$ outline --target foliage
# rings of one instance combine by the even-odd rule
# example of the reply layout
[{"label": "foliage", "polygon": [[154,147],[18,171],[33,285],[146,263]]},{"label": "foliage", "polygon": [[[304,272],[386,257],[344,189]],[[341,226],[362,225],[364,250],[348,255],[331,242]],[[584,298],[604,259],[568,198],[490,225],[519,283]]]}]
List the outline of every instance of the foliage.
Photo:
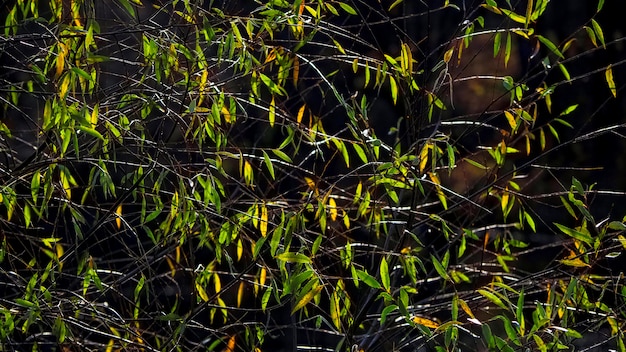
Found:
[{"label": "foliage", "polygon": [[[595,75],[605,83],[602,100],[620,99],[621,60],[583,69],[577,62],[615,47],[624,38],[608,39],[598,18],[604,5],[565,38],[556,38],[539,24],[553,4],[546,0],[519,2],[488,0],[471,9],[459,0],[427,3],[279,0],[254,2],[113,0],[100,1],[16,1],[3,5],[2,155],[0,193],[2,205],[0,332],[4,349],[267,351],[317,346],[339,351],[426,350],[552,350],[573,348],[581,338],[605,331],[604,347],[624,351],[625,289],[616,263],[625,244],[626,217],[596,212],[591,204],[624,193],[579,180],[588,169],[570,167],[557,153],[608,137],[620,141],[622,124],[596,125],[597,113],[579,118],[591,108],[558,93]],[[448,28],[419,27],[446,18],[456,21]]]}]

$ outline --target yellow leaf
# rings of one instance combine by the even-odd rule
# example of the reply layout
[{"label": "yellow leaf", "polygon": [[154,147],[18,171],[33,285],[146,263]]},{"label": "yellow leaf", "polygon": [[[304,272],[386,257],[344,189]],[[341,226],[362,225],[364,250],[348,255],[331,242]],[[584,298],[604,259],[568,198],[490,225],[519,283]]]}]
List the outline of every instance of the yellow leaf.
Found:
[{"label": "yellow leaf", "polygon": [[310,178],[308,177],[304,177],[305,181],[309,188],[312,188],[310,189],[314,190],[316,189],[316,185],[314,181]]},{"label": "yellow leaf", "polygon": [[511,128],[514,129],[516,128],[517,124],[515,120],[515,118],[511,112],[507,110],[505,110],[504,113],[507,120]]},{"label": "yellow leaf", "polygon": [[170,269],[171,276],[174,277],[176,273],[176,267],[174,263],[169,257],[165,257],[167,263]]},{"label": "yellow leaf", "polygon": [[590,267],[590,265],[586,263],[579,258],[576,258],[572,259],[563,259],[558,261],[565,265],[575,267]]},{"label": "yellow leaf", "polygon": [[241,258],[243,253],[243,245],[241,239],[238,239],[237,246],[237,260],[238,262]]},{"label": "yellow leaf", "polygon": [[71,188],[70,181],[66,172],[62,171],[60,174],[60,180],[63,188],[65,192],[68,199],[71,199]]},{"label": "yellow leaf", "polygon": [[617,92],[616,87],[613,76],[612,68],[610,64],[606,69],[605,74],[606,80],[609,88],[613,96],[616,97]]},{"label": "yellow leaf", "polygon": [[115,220],[116,222],[117,229],[120,229],[122,224],[121,218],[122,212],[122,204],[120,204],[116,209],[115,214],[116,212],[116,216],[117,215]]},{"label": "yellow leaf", "polygon": [[61,77],[60,76],[63,71],[65,63],[65,58],[67,55],[68,49],[67,51],[67,46],[63,43],[59,42],[58,44],[59,50],[56,60],[55,65],[56,63],[55,78]]},{"label": "yellow leaf", "polygon": [[244,180],[246,185],[251,185],[253,181],[253,169],[251,164],[246,160],[244,163],[243,172]]},{"label": "yellow leaf", "polygon": [[96,104],[95,105],[92,111],[90,118],[91,127],[94,128],[97,126],[98,118],[99,112],[98,114],[99,106],[100,105]]},{"label": "yellow leaf", "polygon": [[209,298],[206,292],[202,286],[200,284],[196,283],[195,286],[199,296],[205,302],[209,300]]},{"label": "yellow leaf", "polygon": [[623,247],[625,250],[626,248],[626,237],[625,237],[622,235],[618,235],[618,240]]},{"label": "yellow leaf", "polygon": [[474,315],[469,307],[465,301],[461,299],[459,299],[458,302],[459,302],[462,309],[470,318],[475,319],[476,319]]},{"label": "yellow leaf", "polygon": [[302,297],[294,307],[291,312],[291,314],[293,314],[297,311],[301,309],[305,306],[322,290],[324,286],[323,285],[319,285],[313,288],[306,294]]},{"label": "yellow leaf", "polygon": [[428,162],[428,153],[430,149],[431,145],[430,144],[426,144],[422,149],[420,153],[420,163],[419,168],[421,173],[423,172]]},{"label": "yellow leaf", "polygon": [[332,221],[336,221],[337,217],[337,208],[335,200],[333,198],[329,198],[328,203],[329,210],[331,219]]},{"label": "yellow leaf", "polygon": [[448,63],[450,60],[454,51],[454,47],[452,47],[445,52],[443,60],[446,63]]},{"label": "yellow leaf", "polygon": [[267,272],[265,268],[266,267],[262,267],[260,273],[259,284],[262,286],[264,286],[266,281]]},{"label": "yellow leaf", "polygon": [[263,237],[265,237],[267,233],[268,223],[268,215],[267,208],[264,204],[261,207],[261,214],[260,218],[259,229]]},{"label": "yellow leaf", "polygon": [[504,213],[506,211],[509,200],[509,195],[508,188],[506,188],[501,197],[501,207]]},{"label": "yellow leaf", "polygon": [[231,115],[228,109],[224,106],[223,106],[221,110],[221,112],[223,115],[226,122],[229,123],[231,122]]},{"label": "yellow leaf", "polygon": [[270,126],[273,127],[275,122],[276,113],[275,112],[275,99],[273,95],[269,107],[269,113],[268,117]]},{"label": "yellow leaf", "polygon": [[436,322],[432,320],[416,316],[411,320],[415,323],[429,328],[435,329],[439,327],[439,324]]},{"label": "yellow leaf", "polygon": [[304,114],[305,108],[306,105],[304,103],[301,108],[299,110],[297,116],[297,120],[296,118],[297,123],[301,123]]},{"label": "yellow leaf", "polygon": [[68,74],[64,75],[59,84],[59,97],[62,97],[60,98],[65,99],[66,96],[69,89],[70,82],[70,78]]},{"label": "yellow leaf", "polygon": [[241,304],[243,298],[244,288],[244,283],[242,280],[239,285],[237,296],[237,306],[238,308],[242,305]]},{"label": "yellow leaf", "polygon": [[217,273],[213,274],[213,277],[215,292],[218,293],[221,291],[221,281],[218,274]]}]

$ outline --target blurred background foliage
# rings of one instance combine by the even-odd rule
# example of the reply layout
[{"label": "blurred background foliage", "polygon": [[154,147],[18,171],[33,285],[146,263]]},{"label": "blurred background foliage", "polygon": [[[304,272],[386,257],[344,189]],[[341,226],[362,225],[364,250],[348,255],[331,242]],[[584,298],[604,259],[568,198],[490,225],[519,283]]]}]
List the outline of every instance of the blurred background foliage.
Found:
[{"label": "blurred background foliage", "polygon": [[624,316],[623,251],[626,247],[624,189],[625,36],[618,15],[626,10],[620,1],[495,0],[477,1],[286,1],[17,0],[3,2],[0,38],[0,154],[0,334],[3,350],[60,350],[357,351],[624,350]]}]

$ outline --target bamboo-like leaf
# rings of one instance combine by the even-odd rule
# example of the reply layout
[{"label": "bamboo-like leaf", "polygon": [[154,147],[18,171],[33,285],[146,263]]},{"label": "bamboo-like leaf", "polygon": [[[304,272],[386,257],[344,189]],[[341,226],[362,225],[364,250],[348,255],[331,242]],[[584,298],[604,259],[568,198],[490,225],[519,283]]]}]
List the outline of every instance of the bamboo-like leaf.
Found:
[{"label": "bamboo-like leaf", "polygon": [[198,294],[202,300],[202,301],[206,302],[210,299],[209,298],[206,292],[202,286],[198,283],[196,283],[195,286],[198,293]]},{"label": "bamboo-like leaf", "polygon": [[428,143],[423,146],[423,147],[420,153],[420,161],[419,168],[421,174],[425,169],[429,159],[429,152],[432,147],[432,144]]},{"label": "bamboo-like leaf", "polygon": [[427,327],[427,328],[436,329],[440,326],[440,324],[432,320],[425,318],[416,316],[412,318],[412,321],[417,324]]},{"label": "bamboo-like leaf", "polygon": [[450,278],[446,270],[439,260],[431,254],[431,260],[435,269],[439,275],[439,276],[445,280],[450,280]]},{"label": "bamboo-like leaf", "polygon": [[303,104],[298,111],[296,120],[298,124],[299,123],[302,123],[302,121],[305,110],[306,105],[304,104]]},{"label": "bamboo-like leaf", "polygon": [[530,23],[533,11],[533,0],[528,0],[527,3],[527,7],[525,17],[525,22],[524,24],[525,28],[528,28],[529,23]]},{"label": "bamboo-like leaf", "polygon": [[592,27],[595,33],[597,38],[604,48],[605,46],[606,48],[605,41],[603,31],[601,27],[597,21],[594,20],[596,19],[591,19],[591,21]]},{"label": "bamboo-like leaf", "polygon": [[590,267],[592,266],[587,263],[586,263],[579,257],[576,257],[568,259],[563,259],[559,260],[559,262],[565,265],[575,267]]},{"label": "bamboo-like leaf", "polygon": [[245,285],[243,281],[241,281],[238,288],[237,297],[237,308],[240,308],[243,298],[244,291]]},{"label": "bamboo-like leaf", "polygon": [[610,65],[606,68],[605,73],[605,75],[606,81],[611,92],[614,97],[616,97],[617,93],[616,87],[613,76],[612,65]]},{"label": "bamboo-like leaf", "polygon": [[511,50],[512,44],[511,33],[507,33],[506,36],[506,43],[504,49],[504,67],[508,67],[509,65],[509,61],[511,58]]},{"label": "bamboo-like leaf", "polygon": [[260,214],[259,229],[263,237],[266,237],[267,233],[268,225],[268,213],[267,208],[265,204],[264,204],[260,206]]},{"label": "bamboo-like leaf", "polygon": [[268,109],[268,118],[270,126],[273,127],[275,123],[276,113],[275,101],[275,97],[273,95]]},{"label": "bamboo-like leaf", "polygon": [[398,95],[398,89],[397,84],[394,78],[390,76],[389,79],[391,94],[394,106],[395,104],[396,106]]},{"label": "bamboo-like leaf", "polygon": [[499,54],[501,46],[501,33],[499,32],[497,32],[494,38],[493,50],[493,54],[494,58]]},{"label": "bamboo-like leaf", "polygon": [[313,288],[301,298],[293,308],[291,312],[292,315],[296,312],[301,309],[309,303],[314,297],[320,293],[324,286],[322,285],[318,285]]},{"label": "bamboo-like leaf", "polygon": [[119,204],[115,212],[116,216],[115,220],[117,229],[120,229],[122,224],[121,218],[122,214],[122,204]]},{"label": "bamboo-like leaf", "polygon": [[339,2],[340,7],[346,12],[349,14],[353,15],[357,15],[357,13],[354,8],[347,4],[342,2]]},{"label": "bamboo-like leaf", "polygon": [[552,41],[540,35],[536,35],[537,39],[543,44],[551,51],[559,57],[559,58],[564,59],[563,55]]},{"label": "bamboo-like leaf", "polygon": [[478,289],[477,292],[479,293],[490,301],[498,306],[503,309],[508,310],[507,306],[504,303],[500,298],[493,293],[484,289]]},{"label": "bamboo-like leaf", "polygon": [[328,200],[328,208],[330,215],[330,217],[332,221],[336,221],[338,212],[337,206],[335,201],[334,198],[330,197]]},{"label": "bamboo-like leaf", "polygon": [[509,195],[508,188],[506,188],[503,192],[501,198],[501,206],[503,213],[507,214],[507,210],[509,201]]},{"label": "bamboo-like leaf", "polygon": [[300,253],[288,252],[284,252],[275,256],[276,259],[290,263],[301,263],[308,264],[312,262],[311,258],[305,255]]},{"label": "bamboo-like leaf", "polygon": [[388,264],[384,256],[381,260],[380,267],[379,271],[380,271],[382,285],[384,289],[388,292],[390,292],[390,278],[389,273]]},{"label": "bamboo-like leaf", "polygon": [[468,305],[464,300],[460,299],[458,299],[459,304],[462,309],[470,318],[475,319],[476,319],[473,313]]},{"label": "bamboo-like leaf", "polygon": [[357,268],[356,273],[359,279],[369,286],[376,289],[382,288],[379,282],[372,276],[363,270],[358,269]]},{"label": "bamboo-like leaf", "polygon": [[505,116],[512,130],[513,130],[517,127],[517,123],[514,116],[510,111],[506,110],[505,109],[504,114]]},{"label": "bamboo-like leaf", "polygon": [[275,180],[275,173],[273,165],[271,160],[268,154],[263,150],[262,152],[264,157],[264,160],[266,167],[268,170],[272,179]]},{"label": "bamboo-like leaf", "polygon": [[[299,60],[297,56],[294,56],[292,70],[293,70],[292,75],[293,81],[293,85],[297,87],[299,78],[300,67]],[[302,0],[302,3],[304,3],[304,0]]]},{"label": "bamboo-like leaf", "polygon": [[285,153],[282,151],[278,149],[272,149],[272,152],[278,157],[284,161],[290,163],[292,163],[292,159]]},{"label": "bamboo-like leaf", "polygon": [[569,236],[575,239],[583,242],[589,245],[593,245],[593,239],[588,233],[584,233],[557,223],[554,223],[555,226],[564,233]]}]

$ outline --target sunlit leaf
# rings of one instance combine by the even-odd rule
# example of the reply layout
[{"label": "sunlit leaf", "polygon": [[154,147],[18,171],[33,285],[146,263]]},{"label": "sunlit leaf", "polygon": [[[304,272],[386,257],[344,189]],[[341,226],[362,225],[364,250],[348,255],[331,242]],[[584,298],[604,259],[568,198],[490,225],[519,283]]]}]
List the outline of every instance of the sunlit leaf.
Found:
[{"label": "sunlit leaf", "polygon": [[362,270],[356,269],[356,273],[359,279],[369,286],[376,289],[382,288],[379,282],[372,276],[366,272]]},{"label": "sunlit leaf", "polygon": [[487,290],[483,289],[478,289],[477,292],[479,293],[490,301],[498,306],[503,309],[507,310],[508,308],[498,296],[491,292]]},{"label": "sunlit leaf", "polygon": [[597,38],[603,47],[606,47],[604,36],[602,29],[598,23],[595,19],[591,19],[591,24]]},{"label": "sunlit leaf", "polygon": [[390,278],[389,273],[388,264],[384,256],[381,260],[380,267],[380,272],[382,285],[384,289],[388,292],[390,291]]},{"label": "sunlit leaf", "polygon": [[394,106],[397,102],[398,94],[398,89],[397,84],[394,78],[390,76],[389,79],[390,86],[392,99]]},{"label": "sunlit leaf", "polygon": [[564,56],[552,41],[540,35],[536,35],[537,39],[543,44],[552,52],[558,56],[559,58],[564,59]]},{"label": "sunlit leaf", "polygon": [[612,65],[610,65],[606,68],[605,72],[605,76],[607,84],[614,98],[615,96],[616,98],[617,92],[616,87],[613,76]]},{"label": "sunlit leaf", "polygon": [[206,302],[210,299],[209,298],[206,292],[202,286],[198,283],[196,283],[195,286],[198,293],[198,294],[202,300],[202,301]]},{"label": "sunlit leaf", "polygon": [[565,226],[557,223],[554,223],[555,226],[564,233],[569,236],[575,239],[583,242],[589,245],[593,245],[593,238],[587,233],[583,233],[579,231]]},{"label": "sunlit leaf", "polygon": [[440,324],[432,320],[425,318],[416,316],[411,319],[414,323],[427,327],[427,328],[436,329],[440,326]]},{"label": "sunlit leaf", "polygon": [[311,258],[301,253],[288,252],[284,252],[275,256],[276,259],[290,263],[303,263],[307,264],[312,262]]}]

